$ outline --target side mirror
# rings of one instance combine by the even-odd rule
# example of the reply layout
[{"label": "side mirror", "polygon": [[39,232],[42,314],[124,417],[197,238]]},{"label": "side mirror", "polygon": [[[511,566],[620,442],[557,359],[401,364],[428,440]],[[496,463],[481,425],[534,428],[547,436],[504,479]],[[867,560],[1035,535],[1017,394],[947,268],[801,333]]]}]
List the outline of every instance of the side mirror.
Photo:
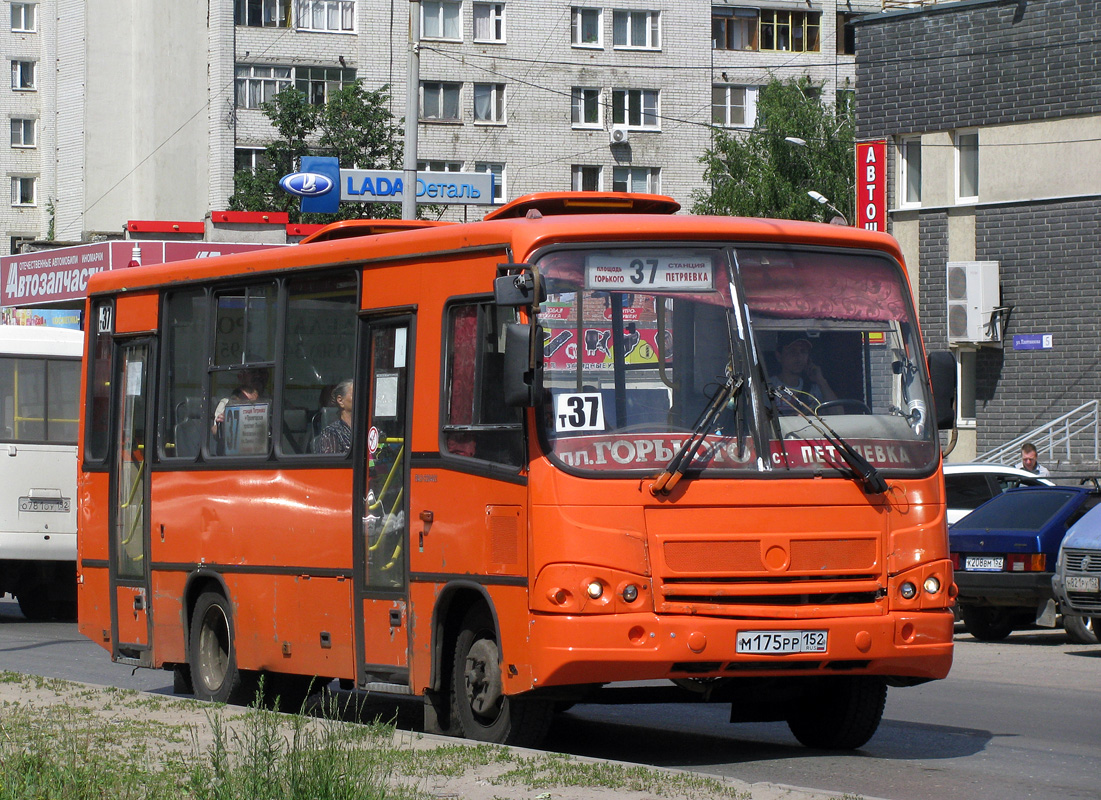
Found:
[{"label": "side mirror", "polygon": [[[505,327],[505,349],[503,387],[505,405],[512,407],[524,407],[533,405],[534,396],[533,391],[542,356],[541,344],[542,340],[541,329],[537,326],[519,323],[507,323]],[[533,365],[533,348],[537,342],[540,347]]]},{"label": "side mirror", "polygon": [[955,405],[957,385],[957,366],[955,357],[948,351],[935,351],[928,354],[928,367],[934,405],[934,415],[938,430],[947,430],[955,427]]},{"label": "side mirror", "polygon": [[546,292],[539,275],[534,268],[527,265],[509,264],[503,264],[499,267],[525,267],[522,271],[497,277],[494,281],[494,299],[496,304],[501,307],[534,307],[546,300]]}]

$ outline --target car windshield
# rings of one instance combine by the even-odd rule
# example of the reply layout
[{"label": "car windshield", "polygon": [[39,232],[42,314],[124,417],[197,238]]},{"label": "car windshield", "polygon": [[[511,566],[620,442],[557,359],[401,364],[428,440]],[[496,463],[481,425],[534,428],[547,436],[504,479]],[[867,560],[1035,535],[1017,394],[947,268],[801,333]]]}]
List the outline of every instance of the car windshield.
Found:
[{"label": "car windshield", "polygon": [[1033,488],[1025,490],[1013,490],[992,499],[956,523],[952,530],[957,531],[973,529],[1028,531],[1040,531],[1070,503],[1082,497],[1079,492],[1045,488]]},{"label": "car windshield", "polygon": [[927,379],[905,281],[898,264],[883,257],[842,251],[755,246],[645,245],[554,249],[536,260],[549,294],[536,313],[545,338],[541,417],[549,451],[564,467],[595,471],[652,471],[664,469],[693,431],[702,439],[691,455],[693,473],[705,476],[740,471],[826,470],[848,474],[850,469],[834,448],[840,437],[878,469],[927,472],[936,458],[935,432],[928,419]]}]

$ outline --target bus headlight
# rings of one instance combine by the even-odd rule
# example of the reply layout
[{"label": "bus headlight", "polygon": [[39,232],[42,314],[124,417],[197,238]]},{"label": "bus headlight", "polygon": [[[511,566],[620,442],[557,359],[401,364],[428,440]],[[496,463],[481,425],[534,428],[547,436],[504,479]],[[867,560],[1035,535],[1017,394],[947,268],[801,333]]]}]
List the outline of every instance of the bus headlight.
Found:
[{"label": "bus headlight", "polygon": [[917,595],[917,589],[915,584],[909,581],[905,581],[899,588],[900,594],[904,600],[911,600]]},{"label": "bus headlight", "polygon": [[590,598],[594,600],[598,599],[602,596],[604,588],[602,582],[594,580],[589,582],[586,588],[587,593]]},{"label": "bus headlight", "polygon": [[623,588],[622,595],[623,599],[628,603],[633,603],[638,597],[638,587],[633,584],[628,584]]},{"label": "bus headlight", "polygon": [[941,588],[940,580],[934,576],[929,576],[925,581],[923,586],[926,593],[933,595],[937,594]]}]

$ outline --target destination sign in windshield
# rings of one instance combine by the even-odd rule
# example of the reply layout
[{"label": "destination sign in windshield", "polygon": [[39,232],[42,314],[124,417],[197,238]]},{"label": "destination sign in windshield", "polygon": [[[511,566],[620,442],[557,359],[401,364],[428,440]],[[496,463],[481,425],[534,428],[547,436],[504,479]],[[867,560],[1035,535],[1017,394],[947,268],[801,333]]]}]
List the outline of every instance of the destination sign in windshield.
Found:
[{"label": "destination sign in windshield", "polygon": [[713,284],[713,265],[710,256],[688,253],[683,255],[644,253],[633,255],[627,252],[614,254],[591,254],[585,260],[585,287],[590,290],[617,290],[691,291],[710,290]]}]

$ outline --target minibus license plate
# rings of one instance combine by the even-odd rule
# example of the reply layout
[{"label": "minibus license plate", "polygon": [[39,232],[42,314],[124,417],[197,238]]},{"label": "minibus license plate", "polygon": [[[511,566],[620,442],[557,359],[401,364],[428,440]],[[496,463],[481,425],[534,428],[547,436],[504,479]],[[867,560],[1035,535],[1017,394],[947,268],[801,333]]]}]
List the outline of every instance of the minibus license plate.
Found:
[{"label": "minibus license plate", "polygon": [[965,558],[964,567],[965,571],[1003,571],[1004,558],[1000,556],[970,556]]},{"label": "minibus license plate", "polygon": [[70,509],[71,498],[43,498],[19,497],[18,502],[18,507],[20,512],[68,512]]},{"label": "minibus license plate", "polygon": [[736,642],[736,652],[747,654],[763,654],[810,653],[827,652],[827,630],[792,630],[784,631],[738,631]]},{"label": "minibus license plate", "polygon": [[1065,587],[1068,592],[1099,593],[1099,578],[1090,576],[1067,576],[1065,579]]}]

